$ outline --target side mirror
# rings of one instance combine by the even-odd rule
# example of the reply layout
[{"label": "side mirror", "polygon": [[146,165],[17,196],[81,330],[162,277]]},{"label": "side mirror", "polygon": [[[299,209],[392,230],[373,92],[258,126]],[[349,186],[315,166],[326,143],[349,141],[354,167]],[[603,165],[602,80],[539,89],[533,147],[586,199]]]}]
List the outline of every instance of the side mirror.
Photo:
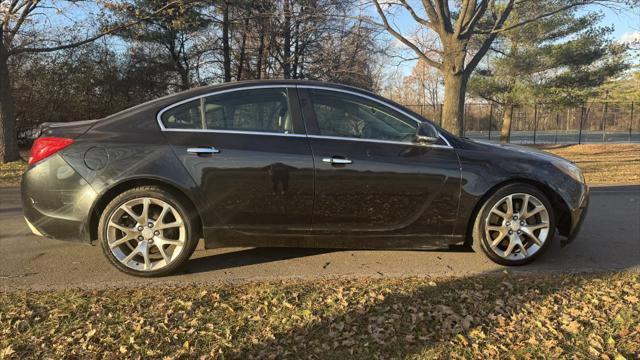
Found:
[{"label": "side mirror", "polygon": [[418,143],[436,143],[439,139],[439,133],[435,126],[427,122],[423,122],[417,127],[415,142]]}]

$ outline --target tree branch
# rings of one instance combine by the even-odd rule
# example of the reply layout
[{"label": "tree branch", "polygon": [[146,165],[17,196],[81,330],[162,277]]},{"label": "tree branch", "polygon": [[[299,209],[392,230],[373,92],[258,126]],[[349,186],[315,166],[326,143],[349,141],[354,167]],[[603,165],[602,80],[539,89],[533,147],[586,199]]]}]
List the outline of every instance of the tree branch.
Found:
[{"label": "tree branch", "polygon": [[471,29],[473,29],[479,21],[484,15],[488,7],[488,0],[483,0],[477,8],[476,8],[472,17],[463,27],[458,36],[465,36],[469,35]]},{"label": "tree branch", "polygon": [[410,48],[420,57],[426,61],[429,65],[439,69],[442,67],[442,64],[430,58],[421,50],[413,43],[402,35],[397,31],[390,25],[386,16],[380,5],[378,0],[373,0],[375,6],[377,11],[383,22],[384,28],[395,37],[404,44]]},{"label": "tree branch", "polygon": [[[103,37],[108,35],[113,34],[130,27],[138,24],[148,19],[183,1],[181,0],[174,0],[167,3],[161,7],[153,11],[148,15],[125,24],[108,29],[88,38],[78,41],[56,46],[42,47],[25,47],[12,49],[8,51],[8,56],[26,53],[35,53],[52,52],[77,47],[90,43]],[[202,0],[197,0],[193,3],[200,2]]]},{"label": "tree branch", "polygon": [[[497,36],[499,32],[491,32],[487,38],[484,41],[479,49],[467,65],[464,70],[464,71],[468,77],[477,66],[489,49],[491,45]],[[494,24],[493,29],[498,29],[503,27],[505,22],[513,8],[515,0],[509,0],[501,14]]]},{"label": "tree branch", "polygon": [[555,10],[537,16],[523,21],[519,23],[505,27],[495,28],[489,31],[477,31],[473,33],[477,34],[495,34],[513,29],[536,21],[556,14],[570,9],[576,7],[585,5],[592,4],[596,1],[580,1],[562,7]]},{"label": "tree branch", "polygon": [[427,27],[432,28],[432,24],[428,21],[424,19],[417,15],[417,14],[412,7],[408,4],[406,0],[400,0],[400,2],[405,9],[409,12],[416,22],[417,22],[422,25]]}]

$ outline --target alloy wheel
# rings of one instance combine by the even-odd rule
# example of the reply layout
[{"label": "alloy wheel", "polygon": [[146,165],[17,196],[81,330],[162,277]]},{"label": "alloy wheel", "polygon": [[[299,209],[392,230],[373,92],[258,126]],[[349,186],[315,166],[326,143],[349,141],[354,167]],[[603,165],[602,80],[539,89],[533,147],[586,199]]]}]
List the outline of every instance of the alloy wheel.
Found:
[{"label": "alloy wheel", "polygon": [[489,249],[498,256],[507,260],[522,260],[531,257],[541,249],[550,236],[549,212],[544,203],[534,196],[526,193],[516,193],[505,196],[492,207],[485,220],[485,235]]},{"label": "alloy wheel", "polygon": [[152,271],[161,269],[172,263],[185,248],[187,232],[185,224],[181,215],[172,205],[160,199],[149,197],[141,197],[129,200],[121,205],[111,214],[107,224],[107,241],[109,248],[116,259],[129,268],[138,271]]}]

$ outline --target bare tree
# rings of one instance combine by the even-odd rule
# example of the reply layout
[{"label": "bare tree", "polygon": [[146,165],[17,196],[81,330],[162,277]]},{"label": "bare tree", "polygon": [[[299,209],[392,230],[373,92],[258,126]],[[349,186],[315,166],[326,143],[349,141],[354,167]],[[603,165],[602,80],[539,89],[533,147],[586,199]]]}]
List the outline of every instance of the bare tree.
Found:
[{"label": "bare tree", "polygon": [[[15,119],[15,108],[11,76],[9,69],[9,62],[11,58],[22,54],[50,52],[72,48],[84,45],[138,23],[141,19],[132,22],[114,26],[99,27],[94,33],[80,39],[72,35],[78,32],[78,24],[73,24],[66,13],[71,7],[77,6],[78,1],[28,0],[0,0],[0,163],[14,161],[19,159]],[[65,38],[49,38],[51,23],[67,23],[68,32],[55,32],[56,34],[65,33],[70,35]],[[177,0],[167,2],[150,13],[156,15],[182,2]],[[102,1],[102,7],[113,9],[123,5],[114,1]]]},{"label": "bare tree", "polygon": [[[448,0],[423,0],[418,4],[410,0],[394,0],[388,1],[372,0],[378,15],[382,22],[374,22],[385,29],[427,64],[439,70],[442,74],[444,81],[443,128],[457,134],[462,134],[465,96],[467,84],[471,74],[483,58],[500,33],[576,7],[599,3],[612,3],[615,1],[593,0],[549,0],[550,11],[522,17],[516,22],[509,22],[510,13],[524,5],[532,3],[536,0],[467,0],[455,1],[453,8]],[[420,43],[394,25],[390,18],[396,8],[405,11],[422,30],[436,33],[439,40],[438,46],[430,48],[422,47]]]}]

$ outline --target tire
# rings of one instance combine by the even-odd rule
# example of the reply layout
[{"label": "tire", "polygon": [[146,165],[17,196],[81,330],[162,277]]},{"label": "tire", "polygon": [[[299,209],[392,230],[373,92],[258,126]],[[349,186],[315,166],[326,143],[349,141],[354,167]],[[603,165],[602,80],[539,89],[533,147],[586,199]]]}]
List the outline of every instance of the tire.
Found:
[{"label": "tire", "polygon": [[103,252],[109,261],[119,270],[130,275],[145,277],[163,276],[174,272],[184,265],[192,254],[198,243],[196,214],[186,199],[157,186],[141,186],[123,192],[108,203],[100,217],[98,228],[98,236]]},{"label": "tire", "polygon": [[[475,219],[472,233],[473,249],[477,252],[483,251],[486,256],[494,262],[502,265],[513,266],[525,265],[535,260],[547,250],[555,235],[556,220],[552,205],[545,194],[536,188],[527,184],[515,183],[502,187],[488,197],[478,212]],[[512,204],[512,214],[509,215],[508,202]],[[525,212],[522,208],[526,201],[527,207]]]}]

